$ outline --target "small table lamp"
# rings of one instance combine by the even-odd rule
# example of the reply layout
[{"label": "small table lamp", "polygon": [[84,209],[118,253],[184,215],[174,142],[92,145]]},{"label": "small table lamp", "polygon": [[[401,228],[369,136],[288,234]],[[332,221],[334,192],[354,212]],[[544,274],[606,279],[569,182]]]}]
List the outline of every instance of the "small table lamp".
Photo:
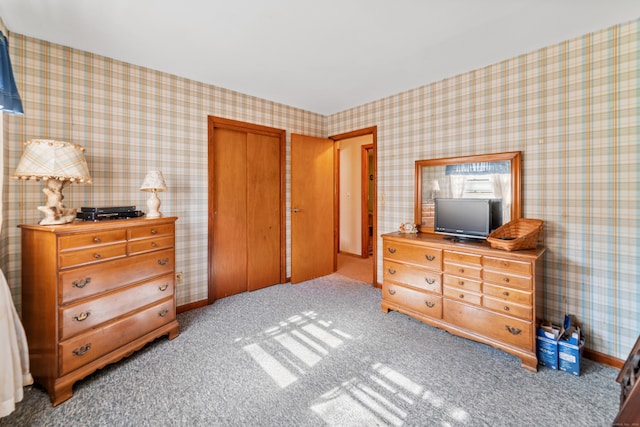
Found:
[{"label": "small table lamp", "polygon": [[161,202],[157,195],[157,192],[162,191],[167,191],[167,186],[161,172],[159,171],[149,171],[146,175],[140,190],[150,192],[147,202],[148,211],[145,215],[149,218],[157,218],[162,216],[159,210]]},{"label": "small table lamp", "polygon": [[46,185],[43,191],[46,197],[46,204],[37,208],[46,216],[38,223],[42,225],[53,225],[70,223],[76,219],[76,209],[67,208],[61,203],[64,198],[62,191],[67,184],[74,182],[91,184],[91,179],[84,153],[85,149],[79,145],[67,142],[41,139],[34,139],[24,143],[24,152],[13,175],[14,179],[28,180],[32,179],[37,181],[44,180]]}]

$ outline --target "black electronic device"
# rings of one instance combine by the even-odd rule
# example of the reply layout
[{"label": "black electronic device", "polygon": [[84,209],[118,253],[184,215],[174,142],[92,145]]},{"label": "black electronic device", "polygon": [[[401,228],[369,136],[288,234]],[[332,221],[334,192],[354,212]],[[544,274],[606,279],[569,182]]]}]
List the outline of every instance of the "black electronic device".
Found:
[{"label": "black electronic device", "polygon": [[81,208],[81,211],[76,213],[76,218],[86,221],[95,221],[115,219],[124,219],[141,217],[145,215],[145,213],[135,209],[135,206],[127,206],[125,207],[102,207],[98,208],[86,207]]},{"label": "black electronic device", "polygon": [[455,239],[484,239],[494,230],[502,225],[502,199],[449,198],[435,198],[435,209],[434,228],[435,232],[452,236]]},{"label": "black electronic device", "polygon": [[111,207],[81,207],[81,212],[89,212],[101,214],[105,214],[127,212],[136,212],[136,206],[113,206]]}]

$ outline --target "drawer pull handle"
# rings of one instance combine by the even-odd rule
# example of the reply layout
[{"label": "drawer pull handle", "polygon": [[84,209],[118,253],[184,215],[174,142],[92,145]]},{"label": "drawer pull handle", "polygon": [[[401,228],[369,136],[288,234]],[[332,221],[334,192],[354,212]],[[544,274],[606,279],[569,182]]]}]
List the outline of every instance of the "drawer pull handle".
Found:
[{"label": "drawer pull handle", "polygon": [[464,299],[464,294],[460,294],[459,297],[460,299]]},{"label": "drawer pull handle", "polygon": [[169,312],[169,310],[168,309],[164,309],[162,310],[157,314],[161,317],[165,317]]},{"label": "drawer pull handle", "polygon": [[505,325],[505,327],[509,333],[510,333],[513,335],[519,335],[522,331],[521,329],[513,327],[508,326],[510,325]]},{"label": "drawer pull handle", "polygon": [[433,284],[435,283],[435,279],[427,277],[425,277],[425,281],[429,284]]},{"label": "drawer pull handle", "polygon": [[101,257],[102,256],[98,253],[96,253],[95,255],[94,253],[94,258],[96,259],[100,259]]},{"label": "drawer pull handle", "polygon": [[87,277],[87,278],[80,280],[76,280],[72,282],[72,287],[81,288],[83,288],[91,282],[91,277]]},{"label": "drawer pull handle", "polygon": [[460,286],[464,286],[465,282],[461,280],[459,282],[458,280],[458,285]]},{"label": "drawer pull handle", "polygon": [[151,247],[155,248],[159,246],[158,245],[156,242],[151,242]]},{"label": "drawer pull handle", "polygon": [[505,291],[503,292],[503,296],[509,296],[509,292]]},{"label": "drawer pull handle", "polygon": [[425,299],[425,303],[427,307],[432,308],[436,305],[435,304],[434,302],[426,301]]},{"label": "drawer pull handle", "polygon": [[506,277],[502,279],[504,281],[502,282],[509,283],[509,278]]},{"label": "drawer pull handle", "polygon": [[390,295],[395,295],[396,293],[396,291],[392,289],[389,289],[388,291]]},{"label": "drawer pull handle", "polygon": [[157,230],[153,229],[151,231],[152,236],[153,235],[157,234]]},{"label": "drawer pull handle", "polygon": [[166,265],[169,261],[169,258],[163,258],[165,259],[161,259],[157,260],[157,263],[162,266]]},{"label": "drawer pull handle", "polygon": [[396,253],[396,248],[393,248],[389,247],[387,248],[390,253],[392,254]]},{"label": "drawer pull handle", "polygon": [[458,273],[464,273],[464,269],[462,268],[461,267],[458,271],[460,272]]},{"label": "drawer pull handle", "polygon": [[168,289],[168,283],[166,283],[158,287],[159,290],[163,292],[167,289]]},{"label": "drawer pull handle", "polygon": [[389,274],[393,274],[392,275],[396,274],[397,271],[395,269],[389,268],[388,269]]},{"label": "drawer pull handle", "polygon": [[84,311],[77,315],[72,317],[73,320],[81,322],[82,321],[86,320],[90,315],[91,314],[90,311]]},{"label": "drawer pull handle", "polygon": [[101,238],[99,237],[94,237],[93,240],[94,243],[99,243],[101,242]]},{"label": "drawer pull handle", "polygon": [[425,258],[429,261],[434,261],[436,257],[433,255],[425,255]]},{"label": "drawer pull handle", "polygon": [[91,343],[88,343],[85,345],[75,349],[72,351],[73,355],[77,356],[81,356],[88,352],[91,348]]},{"label": "drawer pull handle", "polygon": [[508,306],[504,306],[503,308],[505,311],[509,311],[510,310]]}]

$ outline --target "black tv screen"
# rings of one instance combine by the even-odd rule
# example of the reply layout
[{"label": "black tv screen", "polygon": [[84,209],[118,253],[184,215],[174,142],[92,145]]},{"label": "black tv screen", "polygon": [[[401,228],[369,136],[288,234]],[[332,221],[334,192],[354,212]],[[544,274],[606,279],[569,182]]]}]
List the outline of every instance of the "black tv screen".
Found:
[{"label": "black tv screen", "polygon": [[434,228],[436,232],[464,238],[484,239],[494,230],[502,224],[502,211],[500,199],[451,198],[437,198],[435,201],[435,219]]}]

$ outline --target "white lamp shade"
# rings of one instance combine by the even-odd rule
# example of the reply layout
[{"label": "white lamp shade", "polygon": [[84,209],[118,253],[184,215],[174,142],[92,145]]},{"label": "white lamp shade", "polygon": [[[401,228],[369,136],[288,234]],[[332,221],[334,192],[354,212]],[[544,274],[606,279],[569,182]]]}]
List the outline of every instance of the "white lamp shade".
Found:
[{"label": "white lamp shade", "polygon": [[87,163],[84,154],[84,148],[76,144],[67,142],[41,139],[34,139],[24,143],[24,152],[13,175],[14,179],[57,179],[61,181],[66,181],[91,184],[91,179]]},{"label": "white lamp shade", "polygon": [[161,172],[156,170],[157,171],[149,171],[146,176],[140,189],[142,191],[167,191],[167,186],[165,181]]}]

